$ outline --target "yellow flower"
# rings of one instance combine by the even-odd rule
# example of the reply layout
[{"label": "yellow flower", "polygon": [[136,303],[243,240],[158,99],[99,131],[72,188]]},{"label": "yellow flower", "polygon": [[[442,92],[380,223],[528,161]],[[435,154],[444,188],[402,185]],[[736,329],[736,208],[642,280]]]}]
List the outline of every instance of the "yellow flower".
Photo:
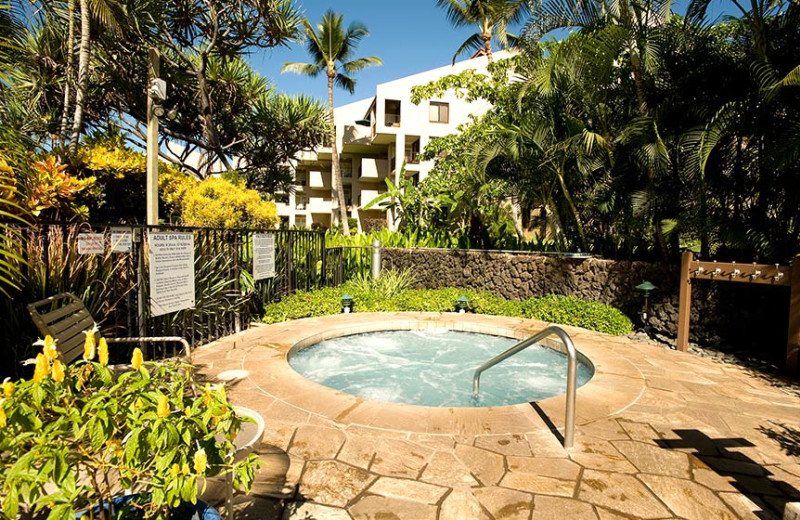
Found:
[{"label": "yellow flower", "polygon": [[203,404],[204,406],[208,406],[211,401],[212,397],[211,389],[209,384],[206,384],[204,390]]},{"label": "yellow flower", "polygon": [[2,385],[3,394],[6,399],[12,396],[15,390],[15,386],[13,382],[8,378],[6,378]]},{"label": "yellow flower", "polygon": [[86,361],[90,361],[95,358],[96,350],[96,345],[94,332],[91,330],[85,332],[86,336],[84,347],[84,354],[83,359]]},{"label": "yellow flower", "polygon": [[132,367],[136,370],[138,370],[141,368],[143,361],[143,355],[141,350],[138,347],[134,349],[131,362]]},{"label": "yellow flower", "polygon": [[190,473],[190,469],[188,464],[186,463],[184,463],[182,467],[182,473],[185,475],[189,475]]},{"label": "yellow flower", "polygon": [[99,361],[101,365],[106,366],[108,365],[109,357],[108,346],[107,342],[105,338],[101,337],[99,341],[98,354]]},{"label": "yellow flower", "polygon": [[170,411],[167,397],[163,395],[159,395],[158,399],[157,408],[157,415],[162,418],[166,418],[170,415]]},{"label": "yellow flower", "polygon": [[65,376],[65,368],[63,364],[58,360],[54,360],[52,367],[52,377],[55,382],[60,383],[64,380]]},{"label": "yellow flower", "polygon": [[34,382],[38,384],[42,382],[48,375],[50,371],[50,363],[44,355],[45,354],[37,354],[35,364],[35,369],[33,377]]},{"label": "yellow flower", "polygon": [[5,400],[0,400],[0,428],[5,428],[7,424],[7,419],[3,406],[3,401]]},{"label": "yellow flower", "polygon": [[204,449],[200,448],[195,454],[193,459],[194,463],[194,468],[196,473],[201,475],[205,473],[207,466],[207,457]]},{"label": "yellow flower", "polygon": [[48,359],[52,361],[58,357],[58,351],[56,345],[56,340],[50,335],[46,335],[43,341],[43,353]]},{"label": "yellow flower", "polygon": [[176,463],[175,465],[174,463],[170,470],[170,474],[172,477],[176,477],[180,474],[181,470],[181,467]]}]

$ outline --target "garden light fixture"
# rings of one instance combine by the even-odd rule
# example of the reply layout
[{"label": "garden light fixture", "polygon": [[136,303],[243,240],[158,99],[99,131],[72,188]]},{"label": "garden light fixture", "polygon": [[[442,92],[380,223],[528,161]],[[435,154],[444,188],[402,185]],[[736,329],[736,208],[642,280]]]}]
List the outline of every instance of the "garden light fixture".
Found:
[{"label": "garden light fixture", "polygon": [[644,305],[641,317],[644,322],[648,319],[649,297],[650,292],[658,288],[650,282],[646,280],[644,282],[636,286],[635,289],[644,293]]},{"label": "garden light fixture", "polygon": [[470,303],[470,301],[465,295],[461,295],[456,302],[456,308],[459,314],[465,314]]},{"label": "garden light fixture", "polygon": [[354,298],[350,295],[346,293],[341,297],[342,310],[342,314],[343,313],[347,314],[353,312]]}]

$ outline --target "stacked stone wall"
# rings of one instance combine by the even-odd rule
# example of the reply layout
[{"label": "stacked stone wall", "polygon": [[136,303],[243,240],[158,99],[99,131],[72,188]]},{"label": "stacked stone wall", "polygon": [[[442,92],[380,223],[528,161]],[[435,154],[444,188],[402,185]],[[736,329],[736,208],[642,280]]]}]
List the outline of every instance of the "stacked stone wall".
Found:
[{"label": "stacked stone wall", "polygon": [[[647,279],[659,288],[651,294],[649,317],[646,324],[650,331],[670,339],[677,336],[679,265],[598,259],[497,252],[436,249],[382,249],[383,269],[412,270],[418,288],[461,287],[492,292],[505,298],[519,300],[553,293],[600,301],[620,309],[640,327],[644,325],[639,316],[643,306],[643,295],[634,287]],[[783,287],[752,286],[744,284],[696,281],[693,292],[691,339],[701,344],[716,346],[726,344],[739,347],[765,348],[777,351],[784,348],[788,323],[788,289]]]}]

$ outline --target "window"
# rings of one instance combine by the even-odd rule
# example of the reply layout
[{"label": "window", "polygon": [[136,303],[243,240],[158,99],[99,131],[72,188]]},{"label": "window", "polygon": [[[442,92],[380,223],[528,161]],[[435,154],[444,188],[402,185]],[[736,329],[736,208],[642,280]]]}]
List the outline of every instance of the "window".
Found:
[{"label": "window", "polygon": [[429,109],[429,122],[449,124],[449,103],[431,101]]},{"label": "window", "polygon": [[307,227],[307,223],[306,216],[304,215],[297,215],[295,218],[295,226],[298,228],[305,228]]},{"label": "window", "polygon": [[385,100],[385,125],[388,127],[399,127],[401,120],[401,102],[396,100]]},{"label": "window", "polygon": [[351,185],[347,185],[343,187],[344,189],[344,193],[345,203],[348,207],[352,205],[352,187]]}]

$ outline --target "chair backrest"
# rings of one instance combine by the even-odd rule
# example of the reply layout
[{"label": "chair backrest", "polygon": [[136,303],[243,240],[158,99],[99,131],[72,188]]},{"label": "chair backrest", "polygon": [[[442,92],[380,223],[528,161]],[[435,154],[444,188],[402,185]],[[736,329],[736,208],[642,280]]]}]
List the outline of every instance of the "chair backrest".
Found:
[{"label": "chair backrest", "polygon": [[69,363],[82,355],[85,338],[84,332],[94,327],[95,321],[81,300],[71,293],[63,293],[33,303],[27,306],[33,321],[43,336],[49,335],[57,340],[56,346],[64,362]]}]

